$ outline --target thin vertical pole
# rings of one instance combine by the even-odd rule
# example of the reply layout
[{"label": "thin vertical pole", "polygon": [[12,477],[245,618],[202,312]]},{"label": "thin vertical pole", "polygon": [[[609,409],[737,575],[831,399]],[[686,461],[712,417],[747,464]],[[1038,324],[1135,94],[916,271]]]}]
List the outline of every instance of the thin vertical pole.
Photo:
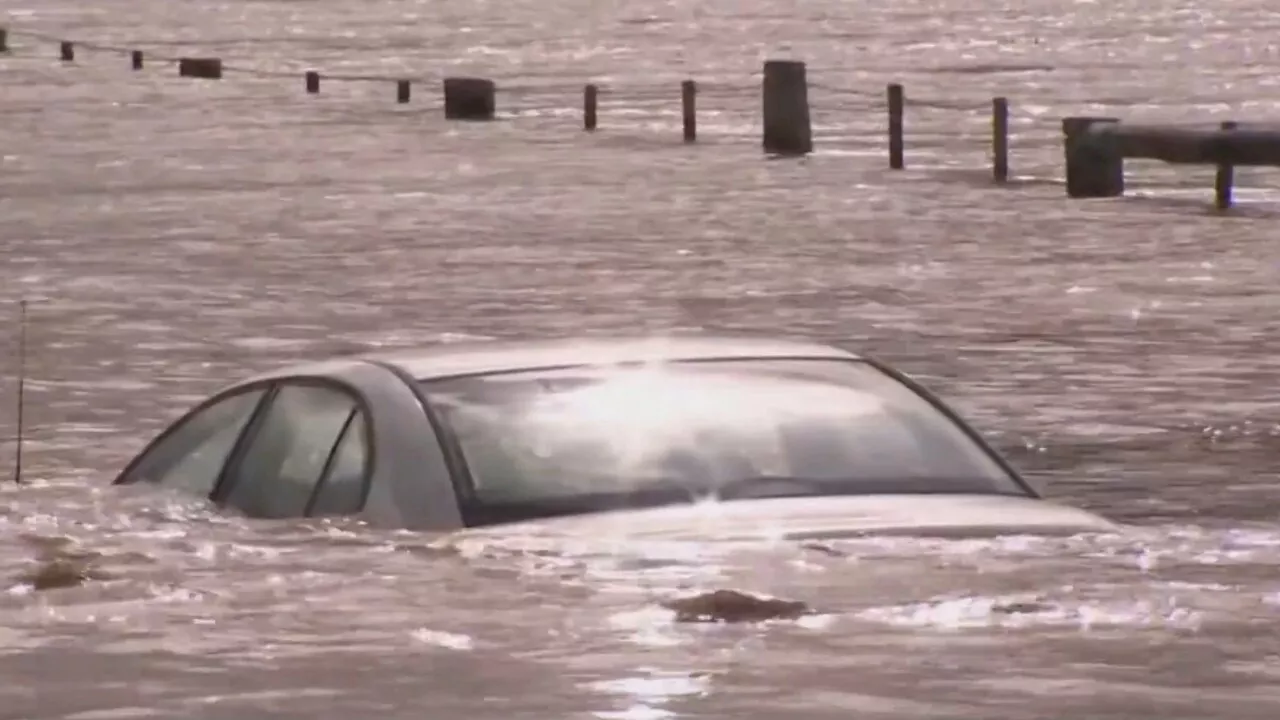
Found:
[{"label": "thin vertical pole", "polygon": [[904,124],[903,120],[905,103],[905,95],[903,86],[895,83],[887,86],[889,145],[889,161],[891,169],[904,169]]},{"label": "thin vertical pole", "polygon": [[1007,183],[1009,176],[1009,141],[1008,134],[1009,110],[1007,97],[995,97],[992,102],[992,137],[993,159],[993,176],[996,183]]},{"label": "thin vertical pole", "polygon": [[[1234,166],[1224,163],[1218,166],[1215,177],[1215,205],[1218,210],[1225,210],[1230,208],[1233,202]],[[1223,133],[1228,132],[1237,128],[1237,123],[1233,121],[1223,121],[1220,126]]]}]

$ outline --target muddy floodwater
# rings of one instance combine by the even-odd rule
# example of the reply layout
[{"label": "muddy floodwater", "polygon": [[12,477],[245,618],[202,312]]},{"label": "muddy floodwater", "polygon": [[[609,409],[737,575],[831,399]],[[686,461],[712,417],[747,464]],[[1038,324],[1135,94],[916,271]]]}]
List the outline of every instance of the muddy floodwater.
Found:
[{"label": "muddy floodwater", "polygon": [[[0,462],[13,457],[17,300],[30,299],[25,485],[0,488],[0,718],[95,720],[135,718],[818,719],[1274,719],[1280,711],[1279,429],[1280,171],[1239,168],[1239,207],[1224,217],[1211,209],[1213,169],[1130,161],[1125,199],[1069,202],[1061,185],[1060,117],[1075,114],[1208,123],[1280,119],[1280,20],[1264,0],[1004,1],[490,0],[3,1],[12,53],[0,57],[0,321],[5,324]],[[262,523],[219,514],[186,499],[106,486],[125,461],[183,408],[227,381],[298,358],[466,339],[697,329],[806,337],[878,354],[941,392],[1053,498],[1134,525],[1127,535],[979,540],[860,539],[822,547],[596,543],[572,545],[541,536],[471,544],[344,523]],[[769,56],[808,61],[817,151],[805,160],[764,160],[759,149],[759,70]],[[813,609],[772,621],[728,624],[680,623],[670,601],[716,590],[759,594]],[[499,82],[498,122],[445,123],[438,103],[443,75],[482,75]],[[992,95],[1008,95],[1013,108],[1012,186],[990,185],[988,109]],[[886,170],[882,89],[897,80],[907,91],[906,171]],[[415,79],[412,102],[397,105],[393,83],[326,80],[318,96],[303,93],[302,70]],[[181,81],[164,56],[222,56],[222,81]],[[679,82],[700,82],[698,144],[680,142]],[[600,130],[580,131],[582,83],[601,84]],[[58,61],[60,38],[78,41],[75,63]],[[127,49],[146,51],[146,69],[130,71]]]}]

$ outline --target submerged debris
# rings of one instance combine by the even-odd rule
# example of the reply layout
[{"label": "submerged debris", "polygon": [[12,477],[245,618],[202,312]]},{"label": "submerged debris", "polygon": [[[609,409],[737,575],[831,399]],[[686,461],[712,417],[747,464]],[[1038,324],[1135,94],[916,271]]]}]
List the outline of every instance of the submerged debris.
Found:
[{"label": "submerged debris", "polygon": [[38,591],[76,587],[93,580],[103,580],[110,576],[94,567],[84,559],[64,557],[43,559],[32,569],[25,573],[19,578],[19,582],[31,585],[34,590]]},{"label": "submerged debris", "polygon": [[733,590],[717,590],[689,597],[666,601],[662,606],[676,613],[676,622],[745,622],[749,623],[775,619],[795,619],[812,612],[805,602],[760,597]]},{"label": "submerged debris", "polygon": [[29,585],[37,591],[77,587],[90,581],[109,579],[109,575],[93,565],[104,557],[102,553],[80,547],[72,538],[60,536],[53,537],[28,534],[20,538],[36,550],[38,557],[35,565],[17,578],[18,583]]},{"label": "submerged debris", "polygon": [[816,542],[801,543],[800,548],[802,549],[820,553],[832,557],[841,557],[839,558],[849,557],[849,553],[827,544]]},{"label": "submerged debris", "polygon": [[1022,600],[1012,600],[997,602],[991,606],[991,612],[995,614],[1013,615],[1018,614],[1030,614],[1042,612],[1053,609],[1053,604],[1037,598],[1031,598]]}]

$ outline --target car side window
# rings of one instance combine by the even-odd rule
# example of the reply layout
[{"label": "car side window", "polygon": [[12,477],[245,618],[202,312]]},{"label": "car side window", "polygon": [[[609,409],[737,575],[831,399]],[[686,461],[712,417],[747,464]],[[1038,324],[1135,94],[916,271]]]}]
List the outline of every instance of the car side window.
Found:
[{"label": "car side window", "polygon": [[338,444],[328,472],[317,489],[307,513],[312,516],[354,514],[363,508],[366,494],[367,474],[367,432],[363,413],[357,410]]},{"label": "car side window", "polygon": [[228,476],[229,489],[223,493],[224,503],[253,517],[284,518],[302,517],[351,414],[358,411],[355,396],[333,386],[295,383],[281,385],[248,440],[245,451]]},{"label": "car side window", "polygon": [[191,414],[149,448],[128,472],[122,483],[149,482],[195,494],[208,496],[212,491],[234,445],[263,396],[265,390],[258,388],[231,395]]}]

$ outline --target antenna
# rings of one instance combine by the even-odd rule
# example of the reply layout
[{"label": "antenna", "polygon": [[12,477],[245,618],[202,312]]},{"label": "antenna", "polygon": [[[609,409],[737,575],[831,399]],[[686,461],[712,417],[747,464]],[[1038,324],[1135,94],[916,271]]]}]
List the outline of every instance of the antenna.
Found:
[{"label": "antenna", "polygon": [[25,373],[26,356],[27,300],[23,298],[19,304],[18,368],[17,379],[17,401],[15,462],[13,480],[15,484],[22,484],[22,457],[24,438]]}]

